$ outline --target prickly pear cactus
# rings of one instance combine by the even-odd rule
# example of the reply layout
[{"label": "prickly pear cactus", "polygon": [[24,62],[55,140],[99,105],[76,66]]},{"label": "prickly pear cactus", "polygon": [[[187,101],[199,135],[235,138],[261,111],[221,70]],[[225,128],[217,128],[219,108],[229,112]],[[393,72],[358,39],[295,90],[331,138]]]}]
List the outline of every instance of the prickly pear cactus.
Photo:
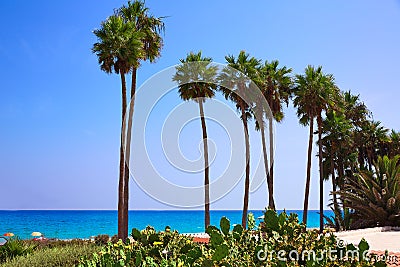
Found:
[{"label": "prickly pear cactus", "polygon": [[279,230],[279,220],[276,212],[270,209],[267,209],[264,215],[264,222],[265,226],[268,231],[268,232],[277,231]]},{"label": "prickly pear cactus", "polygon": [[236,224],[233,228],[232,234],[234,238],[234,239],[239,240],[240,240],[241,237],[243,232],[243,228],[240,224]]},{"label": "prickly pear cactus", "polygon": [[140,240],[141,236],[141,233],[138,229],[134,228],[133,227],[131,234],[131,235],[133,238],[133,239],[137,241]]},{"label": "prickly pear cactus", "polygon": [[210,237],[210,243],[213,248],[214,246],[214,248],[223,243],[224,239],[223,240],[223,236],[220,231],[217,231],[213,230],[208,233]]},{"label": "prickly pear cactus", "polygon": [[243,228],[240,224],[236,224],[233,228],[233,233],[237,233],[237,234],[241,235],[244,229]]},{"label": "prickly pear cactus", "polygon": [[219,229],[218,228],[212,225],[211,225],[209,226],[208,226],[205,232],[210,235],[210,232],[215,231],[217,231],[218,233]]},{"label": "prickly pear cactus", "polygon": [[[154,228],[148,227],[144,230],[140,231],[136,229],[132,229],[132,237],[137,241],[132,243],[124,243],[120,240],[115,244],[110,243],[105,247],[101,248],[101,252],[93,254],[91,258],[81,258],[78,267],[111,266],[174,267],[190,266],[195,267],[237,267],[241,266],[256,267],[266,266],[281,267],[335,267],[339,266],[348,267],[378,267],[387,266],[381,261],[375,263],[362,256],[369,250],[369,245],[364,239],[356,246],[349,244],[345,246],[340,245],[334,235],[319,235],[318,231],[304,231],[305,226],[299,223],[297,215],[283,212],[278,215],[273,210],[266,210],[265,215],[266,226],[262,226],[256,231],[243,229],[241,225],[235,225],[230,232],[230,221],[226,218],[222,218],[220,222],[220,229],[213,226],[208,227],[206,231],[210,236],[210,244],[196,244],[191,238],[175,232],[156,232]],[[316,256],[305,259],[294,260],[288,253],[279,257],[270,257],[269,251],[299,252],[306,251],[314,251]],[[323,254],[331,250],[336,252],[337,258],[332,261]],[[362,257],[353,260],[346,257],[348,251],[355,252]]]},{"label": "prickly pear cactus", "polygon": [[227,245],[225,244],[221,244],[216,247],[213,255],[212,258],[215,261],[220,261],[226,257],[229,253],[229,249]]},{"label": "prickly pear cactus", "polygon": [[188,251],[187,256],[187,262],[191,264],[192,264],[198,259],[202,256],[202,252],[200,248],[198,247],[194,247],[194,248]]},{"label": "prickly pear cactus", "polygon": [[228,235],[230,230],[230,223],[229,219],[225,218],[227,217],[222,217],[220,221],[220,225],[221,231],[222,231],[224,235]]}]

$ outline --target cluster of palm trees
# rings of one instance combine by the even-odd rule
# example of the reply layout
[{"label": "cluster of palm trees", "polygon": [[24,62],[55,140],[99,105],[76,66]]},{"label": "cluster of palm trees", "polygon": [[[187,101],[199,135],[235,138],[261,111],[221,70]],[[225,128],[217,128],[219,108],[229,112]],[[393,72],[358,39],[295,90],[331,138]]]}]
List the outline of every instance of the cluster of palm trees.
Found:
[{"label": "cluster of palm trees", "polygon": [[[248,208],[249,193],[250,147],[248,135],[248,121],[254,118],[256,127],[261,133],[263,152],[268,190],[268,205],[269,209],[275,209],[273,186],[274,177],[273,168],[273,154],[271,150],[268,159],[265,138],[265,125],[268,120],[270,130],[273,118],[279,122],[284,118],[283,106],[288,106],[291,99],[296,110],[300,125],[309,126],[309,133],[308,152],[303,217],[303,223],[307,224],[308,205],[311,176],[311,166],[314,142],[314,135],[317,134],[318,156],[319,161],[320,231],[323,231],[324,221],[323,189],[325,180],[331,179],[334,192],[344,189],[356,172],[366,169],[371,170],[375,161],[381,156],[388,155],[392,157],[400,153],[400,133],[386,129],[379,122],[371,120],[371,114],[363,102],[349,91],[343,92],[337,86],[333,75],[324,73],[321,67],[306,66],[304,74],[291,75],[292,69],[285,67],[279,67],[279,61],[264,62],[253,57],[242,50],[237,57],[230,55],[225,57],[228,68],[223,69],[221,73],[217,75],[217,68],[211,64],[212,58],[202,56],[201,52],[195,53],[191,52],[181,62],[173,79],[179,83],[179,95],[184,100],[195,100],[199,105],[203,138],[207,139],[206,123],[203,105],[204,101],[215,96],[216,91],[220,91],[224,96],[235,104],[240,114],[243,125],[246,149],[246,161],[245,184],[242,219],[242,224],[245,228]],[[204,174],[205,196],[205,228],[209,225],[210,220],[209,209],[209,174],[207,141],[203,141],[205,170]],[[262,94],[255,96],[248,84],[231,73],[233,68],[255,83]],[[343,209],[345,202],[342,197],[339,201],[337,194],[333,194],[333,208],[336,213]],[[266,100],[273,116],[268,116],[267,111],[256,107]],[[269,141],[274,142],[271,135]],[[221,85],[222,80],[227,86]],[[274,146],[271,142],[270,149]],[[199,64],[190,64],[195,62]]]},{"label": "cluster of palm trees", "polygon": [[[350,224],[344,225],[340,218],[343,220],[343,211],[350,216],[347,209],[350,205],[346,199],[345,194],[336,194],[344,190],[350,192],[353,190],[351,186],[361,175],[371,174],[376,171],[376,165],[382,158],[387,157],[391,159],[400,154],[400,132],[382,127],[381,122],[373,120],[371,113],[360,99],[358,95],[352,95],[350,91],[341,93],[339,104],[339,110],[329,110],[326,115],[322,123],[322,129],[323,137],[320,143],[322,147],[323,171],[323,179],[327,180],[331,179],[333,189],[332,200],[332,209],[335,214],[334,227],[338,230],[352,227]],[[368,206],[368,200],[365,204]]]},{"label": "cluster of palm trees", "polygon": [[[180,60],[182,64],[176,67],[176,73],[173,79],[179,83],[179,95],[184,100],[194,100],[199,104],[199,108],[204,142],[204,178],[205,194],[204,198],[205,208],[205,228],[210,224],[209,196],[209,176],[207,134],[203,103],[206,99],[214,97],[217,90],[221,92],[228,99],[235,103],[240,115],[243,124],[246,160],[245,181],[242,220],[242,225],[246,228],[249,197],[250,175],[250,147],[248,127],[248,121],[254,117],[256,121],[256,129],[261,131],[263,153],[269,196],[268,208],[275,209],[275,203],[273,195],[273,136],[269,137],[270,145],[270,156],[268,160],[265,133],[265,126],[268,120],[270,136],[272,133],[272,119],[280,121],[284,118],[283,105],[288,104],[291,91],[292,81],[290,77],[291,69],[280,67],[278,61],[262,62],[242,50],[237,57],[232,55],[226,56],[227,65],[218,75],[218,68],[212,64],[212,59],[208,57],[203,57],[201,52],[188,54],[186,58]],[[262,106],[266,100],[271,109],[266,109]],[[260,94],[255,94],[255,89]],[[256,89],[251,85],[257,85]],[[270,159],[271,165],[267,164]]]},{"label": "cluster of palm trees", "polygon": [[324,223],[323,208],[323,186],[325,180],[331,179],[333,191],[331,204],[335,215],[335,226],[338,231],[341,223],[340,219],[345,209],[348,214],[345,198],[336,191],[349,190],[348,184],[352,183],[355,174],[367,170],[372,171],[375,162],[381,157],[386,155],[390,157],[400,154],[399,133],[393,130],[389,133],[388,129],[384,128],[379,121],[372,120],[372,115],[358,95],[354,95],[349,91],[342,92],[335,84],[333,74],[323,74],[321,67],[316,68],[308,66],[303,75],[296,75],[294,79],[293,96],[293,103],[296,108],[300,123],[310,126],[306,187],[303,218],[303,222],[307,224],[307,213],[312,147],[314,131],[314,117],[317,122],[319,170],[320,188],[320,231],[322,231]]},{"label": "cluster of palm trees", "polygon": [[[279,61],[263,62],[242,50],[237,57],[230,55],[225,57],[228,68],[217,75],[217,69],[211,64],[212,58],[203,57],[201,53],[189,53],[177,68],[173,79],[179,83],[179,95],[184,100],[195,100],[199,106],[203,139],[207,140],[207,133],[204,106],[205,99],[214,97],[217,90],[221,91],[225,98],[234,102],[240,114],[243,126],[246,149],[245,189],[243,205],[242,224],[245,228],[248,209],[250,174],[250,145],[248,133],[248,121],[255,117],[256,130],[260,130],[268,191],[268,208],[275,209],[274,193],[273,189],[274,179],[273,137],[272,126],[273,120],[280,122],[284,117],[283,108],[292,100],[301,125],[309,126],[308,152],[304,204],[303,222],[307,224],[307,218],[311,173],[312,150],[314,143],[314,134],[317,134],[320,190],[320,228],[323,229],[323,192],[324,180],[331,179],[334,191],[343,189],[358,170],[372,170],[374,163],[379,156],[388,155],[392,157],[400,153],[400,132],[390,132],[378,122],[371,119],[371,114],[359,97],[348,92],[342,92],[335,83],[333,75],[324,73],[321,67],[308,66],[303,74],[292,75],[292,69],[279,65]],[[122,114],[118,201],[118,237],[125,240],[128,235],[129,168],[132,121],[134,109],[137,71],[143,61],[153,62],[159,57],[163,44],[162,34],[164,30],[163,17],[153,17],[141,0],[136,0],[115,10],[113,14],[101,23],[101,28],[94,31],[98,41],[93,45],[92,52],[97,55],[100,68],[107,73],[120,74],[122,94]],[[204,140],[205,228],[210,224],[208,146]],[[345,208],[346,201],[333,193],[333,207],[335,211]],[[249,79],[261,90],[259,95],[255,97],[249,87]],[[270,148],[268,159],[265,129],[268,124]],[[264,109],[258,108],[265,100],[270,108],[269,113]],[[131,87],[128,95],[126,77],[131,74]],[[225,81],[221,84],[206,82],[213,80]],[[198,62],[196,69],[191,67],[190,62]],[[127,99],[131,99],[128,107]],[[194,80],[193,75],[198,75]]]}]

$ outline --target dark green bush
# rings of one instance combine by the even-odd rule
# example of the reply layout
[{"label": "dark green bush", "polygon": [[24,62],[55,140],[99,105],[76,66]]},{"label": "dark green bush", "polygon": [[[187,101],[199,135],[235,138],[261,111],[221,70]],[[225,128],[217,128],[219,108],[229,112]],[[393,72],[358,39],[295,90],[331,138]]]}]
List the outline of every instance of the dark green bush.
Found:
[{"label": "dark green bush", "polygon": [[18,256],[21,256],[26,255],[32,253],[32,252],[36,246],[36,245],[32,244],[28,244],[26,243],[22,240],[17,237],[13,237],[15,238],[10,238],[6,244],[2,246],[0,246],[0,263]]}]

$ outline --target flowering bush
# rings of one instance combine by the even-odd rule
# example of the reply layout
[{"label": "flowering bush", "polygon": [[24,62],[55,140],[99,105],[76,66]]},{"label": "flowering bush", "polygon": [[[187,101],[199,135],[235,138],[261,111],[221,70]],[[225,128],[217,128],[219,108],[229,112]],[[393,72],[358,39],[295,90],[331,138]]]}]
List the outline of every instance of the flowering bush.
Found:
[{"label": "flowering bush", "polygon": [[184,266],[184,261],[189,262],[194,262],[197,254],[200,258],[202,252],[197,244],[193,243],[192,238],[180,235],[175,231],[156,232],[153,227],[148,227],[141,231],[134,228],[131,234],[133,241],[125,243],[120,240],[114,244],[109,242],[107,246],[104,246],[100,252],[94,254],[91,259],[83,258],[78,266],[154,266]]}]

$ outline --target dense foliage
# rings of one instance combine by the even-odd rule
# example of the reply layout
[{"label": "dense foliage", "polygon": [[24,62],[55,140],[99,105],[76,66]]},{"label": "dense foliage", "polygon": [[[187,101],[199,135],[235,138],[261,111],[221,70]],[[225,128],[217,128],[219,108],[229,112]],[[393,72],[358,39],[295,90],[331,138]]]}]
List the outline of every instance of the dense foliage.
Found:
[{"label": "dense foliage", "polygon": [[333,234],[325,234],[321,235],[315,230],[306,230],[304,224],[300,224],[296,215],[283,213],[279,214],[272,210],[266,210],[263,222],[258,230],[247,230],[238,225],[231,226],[229,220],[223,216],[220,222],[220,227],[210,226],[206,229],[210,239],[208,244],[202,244],[194,243],[191,237],[180,235],[176,232],[156,232],[151,226],[142,231],[136,229],[132,230],[133,243],[124,243],[120,241],[115,244],[110,243],[90,258],[82,258],[79,267],[100,266],[243,266],[387,266],[382,262],[369,261],[365,256],[369,247],[365,240],[361,240],[357,247],[351,244],[340,243]]},{"label": "dense foliage", "polygon": [[373,171],[361,170],[354,174],[354,178],[348,181],[343,190],[336,192],[343,197],[347,207],[355,211],[351,214],[352,222],[352,227],[356,228],[382,226],[400,226],[400,176],[399,155],[390,160],[386,155],[382,159],[380,156],[374,166]]},{"label": "dense foliage", "polygon": [[22,240],[17,237],[13,237],[8,240],[3,246],[0,246],[0,263],[18,256],[22,256],[26,255],[30,253],[35,249],[36,245],[32,244],[28,244],[26,243]]}]

